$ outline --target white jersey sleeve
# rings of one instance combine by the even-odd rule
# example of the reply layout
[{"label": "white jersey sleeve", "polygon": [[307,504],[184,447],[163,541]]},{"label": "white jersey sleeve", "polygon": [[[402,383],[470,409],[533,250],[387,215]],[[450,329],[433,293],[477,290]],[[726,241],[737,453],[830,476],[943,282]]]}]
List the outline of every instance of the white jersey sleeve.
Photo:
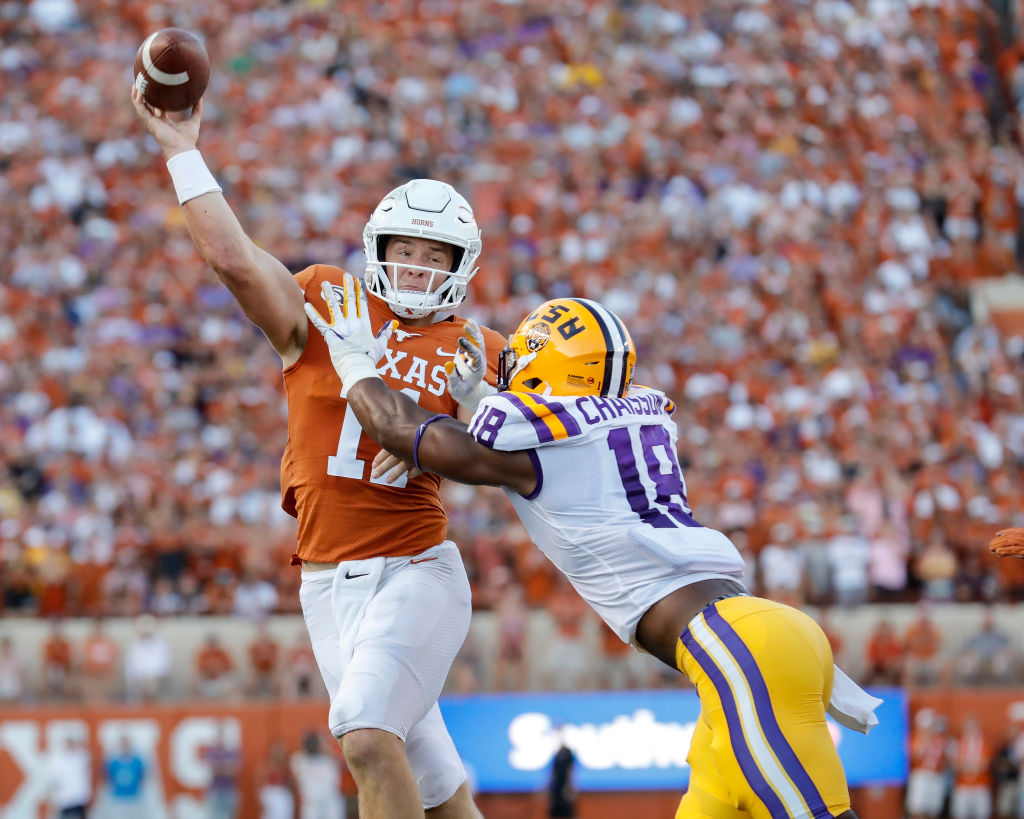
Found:
[{"label": "white jersey sleeve", "polygon": [[468,429],[476,440],[491,448],[508,451],[530,450],[538,476],[538,485],[529,497],[507,492],[532,540],[557,565],[584,598],[623,640],[632,642],[637,622],[650,606],[674,590],[699,580],[722,577],[742,579],[743,561],[733,544],[721,532],[701,526],[692,516],[686,497],[686,486],[676,456],[677,429],[670,417],[675,405],[660,391],[635,387],[625,399],[594,396],[547,398],[532,394],[505,392],[486,398],[480,404]]},{"label": "white jersey sleeve", "polygon": [[547,398],[533,393],[501,392],[483,399],[470,423],[469,432],[477,440],[490,448],[506,451],[516,451],[551,445],[559,445],[590,432],[594,428],[620,424],[625,420],[670,416],[675,410],[675,404],[662,392],[644,388],[635,388],[627,398],[612,398],[590,396]]}]

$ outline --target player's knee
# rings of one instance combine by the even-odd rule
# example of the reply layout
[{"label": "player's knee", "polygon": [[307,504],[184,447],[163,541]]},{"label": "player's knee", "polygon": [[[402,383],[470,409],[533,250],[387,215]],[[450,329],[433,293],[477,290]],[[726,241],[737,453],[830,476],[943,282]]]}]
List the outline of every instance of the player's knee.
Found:
[{"label": "player's knee", "polygon": [[442,803],[435,807],[426,809],[425,816],[429,819],[483,819],[482,815],[474,803],[468,782],[463,782],[457,789],[454,794]]},{"label": "player's knee", "polygon": [[394,764],[396,755],[404,755],[403,742],[392,733],[377,729],[358,729],[342,735],[340,742],[347,764],[357,778],[362,775],[371,775],[376,771],[385,770]]}]

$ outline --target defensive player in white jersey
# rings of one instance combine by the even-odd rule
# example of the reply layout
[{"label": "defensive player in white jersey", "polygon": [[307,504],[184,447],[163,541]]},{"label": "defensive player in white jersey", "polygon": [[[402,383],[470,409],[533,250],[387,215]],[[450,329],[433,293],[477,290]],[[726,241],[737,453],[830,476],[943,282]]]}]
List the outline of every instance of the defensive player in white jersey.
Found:
[{"label": "defensive player in white jersey", "polygon": [[[741,582],[742,558],[726,535],[695,522],[687,505],[686,488],[677,460],[673,402],[660,391],[630,385],[636,355],[628,331],[613,313],[592,300],[562,298],[542,304],[524,320],[499,358],[499,393],[475,396],[476,410],[469,428],[444,416],[432,416],[385,385],[374,368],[374,340],[358,284],[347,278],[344,304],[329,298],[330,324],[308,303],[306,312],[324,336],[352,407],[367,433],[392,453],[430,471],[466,483],[503,486],[532,539],[618,635],[686,674],[696,687],[703,708],[689,753],[691,780],[676,817],[804,817],[853,819],[845,776],[826,723],[826,711],[848,726],[869,730],[878,703],[834,667],[827,637],[810,617],[790,607],[750,595]],[[462,364],[462,374],[483,356],[479,350]]]}]

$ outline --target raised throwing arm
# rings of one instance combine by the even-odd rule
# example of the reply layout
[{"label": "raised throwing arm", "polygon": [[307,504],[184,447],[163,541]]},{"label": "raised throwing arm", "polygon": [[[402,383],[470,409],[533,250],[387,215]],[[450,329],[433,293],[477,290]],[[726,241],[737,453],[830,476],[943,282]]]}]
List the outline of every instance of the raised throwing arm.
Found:
[{"label": "raised throwing arm", "polygon": [[203,258],[233,295],[244,312],[263,332],[287,365],[295,361],[303,350],[307,339],[308,327],[303,310],[303,292],[287,268],[271,254],[257,247],[244,231],[196,149],[202,114],[202,99],[198,102],[188,118],[177,120],[148,106],[133,84],[131,97],[136,113],[159,144],[168,165],[191,237]]}]

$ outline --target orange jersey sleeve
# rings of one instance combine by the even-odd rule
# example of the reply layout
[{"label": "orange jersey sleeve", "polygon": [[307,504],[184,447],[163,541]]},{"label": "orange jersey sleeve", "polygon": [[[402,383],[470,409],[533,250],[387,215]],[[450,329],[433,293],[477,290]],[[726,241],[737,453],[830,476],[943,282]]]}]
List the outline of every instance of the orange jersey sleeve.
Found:
[{"label": "orange jersey sleeve", "polygon": [[[340,395],[341,386],[322,336],[310,323],[307,345],[299,359],[283,371],[288,410],[288,438],[281,466],[282,508],[298,519],[298,556],[306,561],[331,562],[380,556],[414,555],[445,540],[448,521],[439,500],[440,477],[428,473],[399,486],[370,480],[371,462],[381,448],[363,432],[354,413]],[[378,364],[378,372],[391,388],[402,390],[430,412],[456,415],[458,406],[448,393],[444,366],[456,352],[464,321],[454,316],[423,328],[399,324],[392,336],[385,358]],[[329,265],[313,265],[295,277],[309,302],[326,314],[320,285],[324,280],[341,285],[343,270]],[[489,382],[496,380],[498,354],[505,342],[499,334],[485,329]],[[384,302],[369,294],[370,320],[375,330],[394,317]]]}]

